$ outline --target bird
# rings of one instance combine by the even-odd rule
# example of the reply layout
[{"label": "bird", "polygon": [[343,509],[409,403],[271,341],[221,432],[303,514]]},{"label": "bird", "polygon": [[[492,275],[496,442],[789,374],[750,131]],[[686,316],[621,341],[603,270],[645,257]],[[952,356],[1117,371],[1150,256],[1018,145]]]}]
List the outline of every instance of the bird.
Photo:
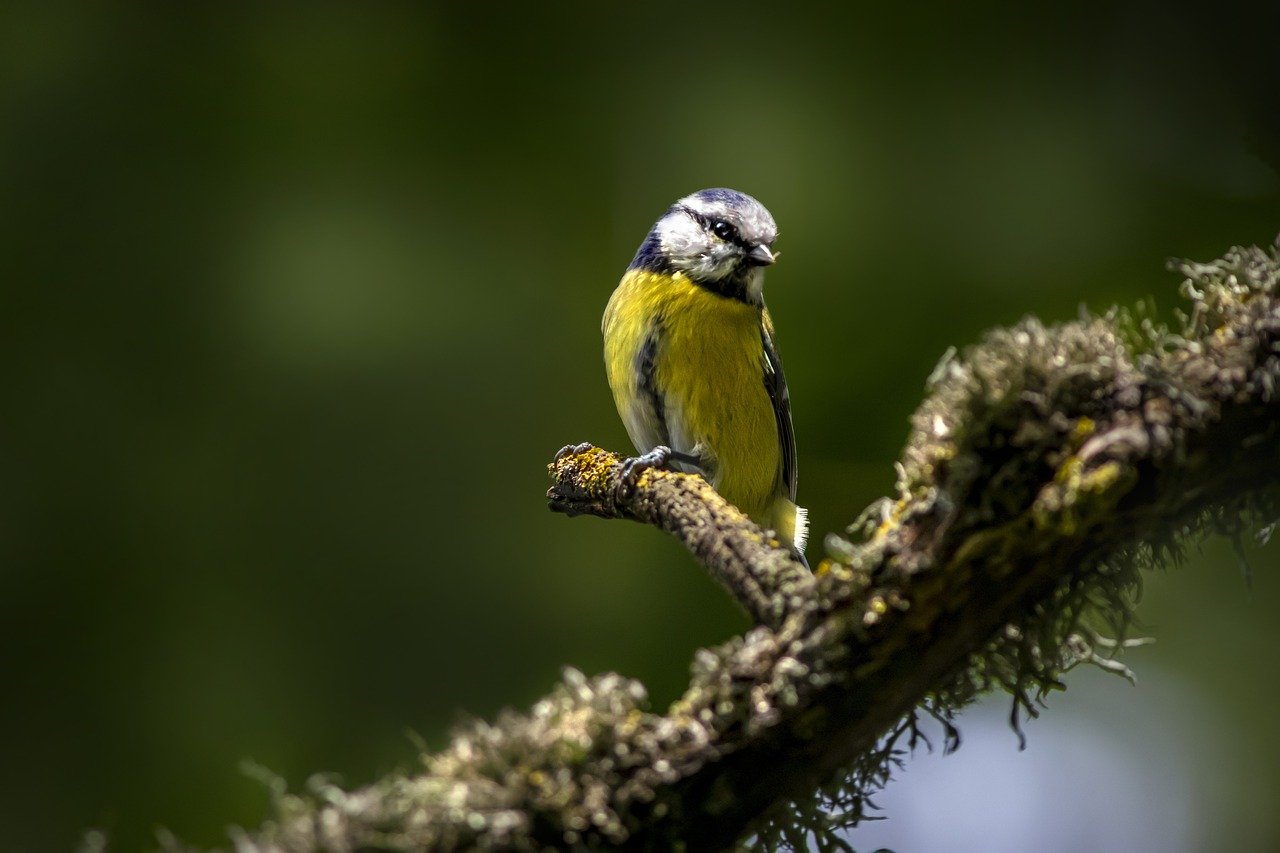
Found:
[{"label": "bird", "polygon": [[650,229],[608,302],[602,321],[606,374],[621,419],[640,456],[631,461],[644,467],[668,467],[703,476],[724,498],[778,538],[806,567],[807,511],[797,505],[797,457],[789,394],[771,318],[763,299],[764,269],[776,262],[777,223],[767,209],[752,196],[726,187],[695,191],[672,204]]}]

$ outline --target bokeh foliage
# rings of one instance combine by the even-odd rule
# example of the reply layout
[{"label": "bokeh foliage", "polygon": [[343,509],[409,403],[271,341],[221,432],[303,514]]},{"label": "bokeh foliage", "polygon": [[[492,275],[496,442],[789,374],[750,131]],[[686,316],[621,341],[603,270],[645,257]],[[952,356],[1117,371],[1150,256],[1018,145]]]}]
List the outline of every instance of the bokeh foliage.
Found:
[{"label": "bokeh foliage", "polygon": [[[702,186],[732,185],[763,199],[780,222],[782,259],[766,284],[793,393],[802,493],[820,538],[884,492],[925,378],[944,349],[1031,312],[1049,321],[1152,295],[1168,306],[1177,280],[1160,269],[1166,255],[1211,259],[1233,244],[1270,242],[1280,224],[1273,64],[1259,46],[1265,27],[1220,7],[1196,14],[1143,4],[1043,11],[718,7],[651,4],[629,11],[585,3],[519,10],[476,5],[256,7],[16,3],[0,11],[0,377],[7,404],[0,422],[0,736],[3,849],[66,848],[91,824],[134,850],[162,823],[193,843],[217,844],[228,822],[256,823],[267,798],[237,767],[249,757],[299,784],[314,770],[336,771],[351,785],[414,759],[406,729],[437,745],[463,712],[486,715],[540,696],[565,664],[642,678],[659,704],[676,695],[693,650],[742,629],[746,621],[674,543],[643,527],[568,521],[546,513],[544,463],[561,444],[586,439],[625,450],[599,364],[598,314],[643,231],[671,199]],[[1143,655],[1201,685],[1243,731],[1264,732],[1259,690],[1274,692],[1275,549],[1253,556],[1253,592],[1196,567],[1157,582],[1149,615],[1163,645]],[[1238,779],[1241,802],[1274,802],[1280,777]],[[1280,837],[1277,819],[1257,810],[1253,832]]]}]

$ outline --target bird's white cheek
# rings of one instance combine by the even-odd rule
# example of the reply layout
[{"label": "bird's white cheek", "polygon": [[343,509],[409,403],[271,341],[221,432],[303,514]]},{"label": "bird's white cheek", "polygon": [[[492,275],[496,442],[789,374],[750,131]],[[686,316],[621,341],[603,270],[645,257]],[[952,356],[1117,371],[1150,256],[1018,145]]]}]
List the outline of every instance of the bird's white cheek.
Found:
[{"label": "bird's white cheek", "polygon": [[701,230],[691,220],[683,216],[669,216],[657,223],[659,242],[669,258],[686,257],[692,255],[702,240]]},{"label": "bird's white cheek", "polygon": [[738,253],[726,246],[715,246],[704,257],[705,268],[704,272],[708,277],[716,279],[722,278],[732,273],[739,263],[740,257]]},{"label": "bird's white cheek", "polygon": [[709,279],[714,280],[718,279],[727,272],[728,267],[724,262],[712,253],[704,253],[697,258],[691,268],[690,272],[700,279]]}]

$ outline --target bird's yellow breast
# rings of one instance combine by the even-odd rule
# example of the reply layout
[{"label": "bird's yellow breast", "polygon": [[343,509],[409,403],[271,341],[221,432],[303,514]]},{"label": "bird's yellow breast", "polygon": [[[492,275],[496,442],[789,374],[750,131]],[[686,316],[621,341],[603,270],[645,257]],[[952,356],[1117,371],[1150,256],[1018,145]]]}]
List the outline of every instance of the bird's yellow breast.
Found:
[{"label": "bird's yellow breast", "polygon": [[763,381],[764,359],[761,328],[767,317],[760,308],[710,292],[677,273],[672,275],[635,270],[627,272],[610,301],[603,320],[606,369],[623,420],[639,395],[636,356],[653,330],[657,328],[653,378],[662,398],[665,422],[676,445],[678,436],[684,436],[691,446],[677,449],[688,452],[696,445],[713,460],[713,483],[725,498],[748,514],[759,517],[768,512],[778,492],[781,454],[775,413]]}]

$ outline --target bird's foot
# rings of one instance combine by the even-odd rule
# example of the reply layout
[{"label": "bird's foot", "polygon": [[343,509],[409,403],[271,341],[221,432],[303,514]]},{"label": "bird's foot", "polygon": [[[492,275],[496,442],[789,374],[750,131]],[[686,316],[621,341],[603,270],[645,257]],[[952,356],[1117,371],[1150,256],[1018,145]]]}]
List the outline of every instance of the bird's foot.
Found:
[{"label": "bird's foot", "polygon": [[660,445],[637,457],[628,458],[624,461],[618,484],[615,490],[615,500],[619,503],[623,503],[634,490],[641,474],[646,470],[653,468],[663,468],[677,455],[668,446]]}]

